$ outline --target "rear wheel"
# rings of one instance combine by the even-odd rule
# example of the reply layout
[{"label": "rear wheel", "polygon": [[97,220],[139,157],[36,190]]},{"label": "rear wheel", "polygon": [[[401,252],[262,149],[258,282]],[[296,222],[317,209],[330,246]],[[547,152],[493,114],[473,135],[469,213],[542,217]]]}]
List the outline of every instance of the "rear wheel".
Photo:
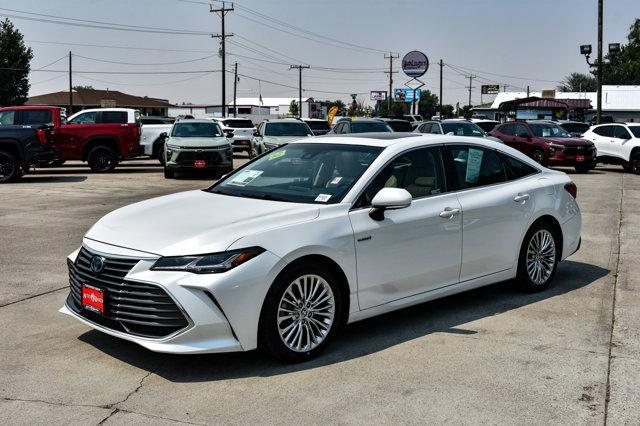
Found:
[{"label": "rear wheel", "polygon": [[531,154],[531,158],[535,160],[538,164],[545,165],[546,161],[545,160],[545,156],[543,151],[539,149],[535,149]]},{"label": "rear wheel", "polygon": [[343,303],[337,278],[329,270],[310,263],[304,263],[294,267],[277,278],[264,303],[260,323],[260,333],[261,345],[277,358],[287,362],[300,362],[312,359],[325,349],[337,331],[342,315]]},{"label": "rear wheel", "polygon": [[630,159],[629,166],[630,171],[637,175],[640,175],[640,153],[637,153]]},{"label": "rear wheel", "polygon": [[118,163],[117,153],[111,148],[107,146],[97,146],[90,151],[87,160],[88,164],[92,171],[101,173],[113,171]]},{"label": "rear wheel", "polygon": [[525,290],[534,292],[546,289],[549,285],[555,273],[560,256],[559,240],[555,230],[546,222],[537,222],[527,233],[524,239],[520,252],[518,266],[517,280],[520,286]]},{"label": "rear wheel", "polygon": [[20,178],[23,174],[23,173],[18,160],[14,155],[8,152],[4,151],[0,151],[0,183],[5,183],[14,181]]}]

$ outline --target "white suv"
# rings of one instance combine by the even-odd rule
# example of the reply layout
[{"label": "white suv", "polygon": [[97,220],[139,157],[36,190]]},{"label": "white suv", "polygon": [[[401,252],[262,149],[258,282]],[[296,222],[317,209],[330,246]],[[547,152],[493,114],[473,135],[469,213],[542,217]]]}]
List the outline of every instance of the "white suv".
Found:
[{"label": "white suv", "polygon": [[640,123],[614,123],[594,126],[584,133],[583,138],[594,142],[597,152],[597,161],[601,163],[612,164],[621,164],[625,170],[640,174]]},{"label": "white suv", "polygon": [[256,129],[253,123],[250,119],[237,117],[239,118],[214,118],[222,128],[225,134],[233,133],[233,139],[232,144],[234,152],[243,151],[250,155],[251,151],[251,140],[255,133]]}]

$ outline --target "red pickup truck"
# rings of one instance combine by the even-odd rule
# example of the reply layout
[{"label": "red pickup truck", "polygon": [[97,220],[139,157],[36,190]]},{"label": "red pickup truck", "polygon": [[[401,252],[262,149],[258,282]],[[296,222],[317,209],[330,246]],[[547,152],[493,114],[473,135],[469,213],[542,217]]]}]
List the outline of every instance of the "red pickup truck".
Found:
[{"label": "red pickup truck", "polygon": [[51,106],[19,106],[0,108],[0,125],[31,125],[46,124],[50,126],[53,140],[53,146],[57,152],[57,157],[53,164],[60,164],[68,160],[79,160],[86,161],[91,169],[96,172],[105,172],[112,171],[120,161],[141,155],[143,150],[140,144],[141,125],[139,112],[132,109],[118,108],[83,110],[66,120],[63,108]]}]

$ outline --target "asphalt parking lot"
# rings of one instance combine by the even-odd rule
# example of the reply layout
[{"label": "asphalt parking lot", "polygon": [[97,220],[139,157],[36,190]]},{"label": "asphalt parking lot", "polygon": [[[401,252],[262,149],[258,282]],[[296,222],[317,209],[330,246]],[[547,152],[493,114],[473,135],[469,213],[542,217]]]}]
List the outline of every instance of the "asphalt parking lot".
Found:
[{"label": "asphalt parking lot", "polygon": [[65,257],[80,245],[82,235],[104,214],[126,204],[164,194],[207,186],[210,180],[193,176],[167,181],[154,161],[129,162],[112,174],[93,174],[72,164],[58,169],[38,170],[15,184],[0,186],[0,342],[0,424],[30,424],[207,423],[436,423],[635,424],[640,418],[640,233],[640,177],[625,173],[619,167],[600,167],[587,175],[573,174],[583,215],[582,249],[560,265],[553,286],[544,293],[524,294],[503,283],[396,312],[348,326],[322,357],[306,364],[284,366],[257,352],[219,355],[179,356],[152,353],[134,344],[93,331],[78,322],[57,312],[68,292]]}]

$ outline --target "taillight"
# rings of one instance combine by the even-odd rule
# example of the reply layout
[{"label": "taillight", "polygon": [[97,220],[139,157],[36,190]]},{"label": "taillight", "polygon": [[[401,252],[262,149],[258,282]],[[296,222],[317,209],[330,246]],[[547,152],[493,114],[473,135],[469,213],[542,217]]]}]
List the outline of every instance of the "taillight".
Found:
[{"label": "taillight", "polygon": [[577,186],[572,182],[568,183],[564,186],[564,188],[575,200],[577,197]]},{"label": "taillight", "polygon": [[45,130],[43,129],[38,129],[36,133],[38,142],[42,145],[46,145],[47,143],[47,134]]}]

